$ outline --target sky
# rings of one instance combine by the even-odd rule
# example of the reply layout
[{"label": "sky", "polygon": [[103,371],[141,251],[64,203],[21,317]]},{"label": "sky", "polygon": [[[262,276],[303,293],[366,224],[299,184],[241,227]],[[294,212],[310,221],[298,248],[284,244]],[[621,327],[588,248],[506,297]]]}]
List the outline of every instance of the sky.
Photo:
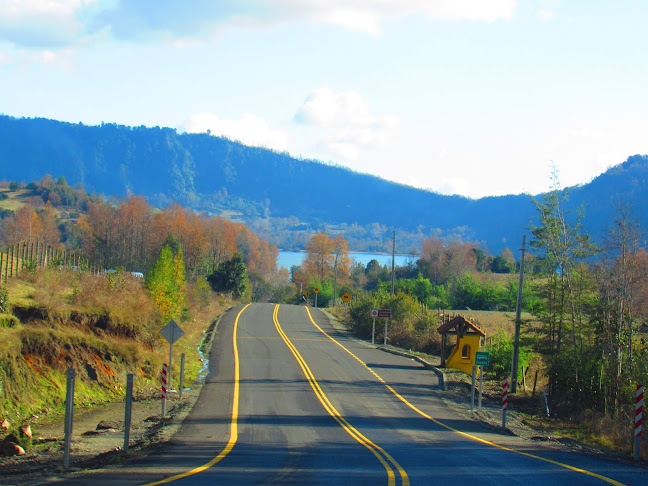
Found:
[{"label": "sky", "polygon": [[551,173],[556,169],[561,187],[584,183],[632,155],[648,153],[648,2],[640,0],[281,0],[0,0],[0,113],[17,117],[42,117],[83,124],[116,123],[131,126],[168,126],[183,132],[207,132],[308,159],[312,158],[442,194],[459,194],[474,198],[495,195],[544,192],[552,186]]}]

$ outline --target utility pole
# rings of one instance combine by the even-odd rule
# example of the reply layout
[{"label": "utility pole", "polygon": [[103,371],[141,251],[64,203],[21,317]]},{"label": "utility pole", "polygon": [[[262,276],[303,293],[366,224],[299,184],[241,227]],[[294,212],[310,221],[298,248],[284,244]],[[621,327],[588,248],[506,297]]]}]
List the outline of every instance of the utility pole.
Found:
[{"label": "utility pole", "polygon": [[335,256],[334,275],[334,279],[333,300],[333,307],[337,306],[336,305],[337,293],[336,294],[337,277],[337,273],[338,269],[337,265],[338,261],[338,255],[337,251]]},{"label": "utility pole", "polygon": [[522,295],[524,269],[525,249],[526,235],[523,235],[520,264],[519,279],[516,310],[515,329],[512,364],[511,379],[511,393],[515,393],[517,392],[519,353],[520,339],[521,317]]},{"label": "utility pole", "polygon": [[396,241],[395,234],[395,230],[393,233],[393,238],[392,257],[391,278],[391,295],[394,295],[395,269],[395,245]]}]

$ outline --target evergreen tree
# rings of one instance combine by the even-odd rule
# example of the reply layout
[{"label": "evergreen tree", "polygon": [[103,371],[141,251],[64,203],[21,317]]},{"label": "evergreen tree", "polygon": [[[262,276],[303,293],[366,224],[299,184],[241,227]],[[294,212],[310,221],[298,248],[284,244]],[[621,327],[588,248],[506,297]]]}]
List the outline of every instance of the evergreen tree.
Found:
[{"label": "evergreen tree", "polygon": [[249,284],[247,273],[247,269],[240,252],[235,252],[231,259],[221,262],[213,273],[208,276],[207,279],[212,289],[216,292],[231,292],[237,298],[241,298],[247,291]]}]

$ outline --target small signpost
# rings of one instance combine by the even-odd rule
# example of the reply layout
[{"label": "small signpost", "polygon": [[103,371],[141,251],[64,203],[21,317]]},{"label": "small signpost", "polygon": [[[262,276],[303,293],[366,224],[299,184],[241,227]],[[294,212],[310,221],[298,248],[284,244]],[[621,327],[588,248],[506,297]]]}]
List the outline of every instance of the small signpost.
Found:
[{"label": "small signpost", "polygon": [[[162,335],[169,343],[169,350],[168,373],[167,389],[171,391],[172,375],[172,359],[173,345],[178,339],[184,335],[184,331],[180,327],[172,318],[160,331]],[[163,411],[165,408],[166,398],[163,398]]]},{"label": "small signpost", "polygon": [[[476,366],[479,366],[479,376],[480,374],[479,390],[478,409],[481,410],[482,408],[483,384],[483,378],[484,372],[483,367],[489,365],[490,352],[476,352],[475,362]],[[473,384],[473,395],[474,393],[474,382]],[[474,398],[473,400],[473,406],[474,404]]]},{"label": "small signpost", "polygon": [[378,315],[378,310],[373,308],[370,312],[370,316],[371,316],[373,320],[372,331],[372,345],[376,344],[375,343],[375,332],[376,318]]},{"label": "small signpost", "polygon": [[348,303],[351,299],[351,295],[347,292],[342,295],[341,298],[345,305],[345,308],[344,321],[346,325],[347,309]]},{"label": "small signpost", "polygon": [[375,344],[375,320],[378,316],[378,318],[385,318],[384,345],[388,344],[387,343],[388,319],[392,317],[390,309],[372,309],[369,315],[373,318],[372,339],[372,344]]},{"label": "small signpost", "polygon": [[318,306],[317,302],[318,294],[320,291],[319,287],[315,287],[313,290],[313,291],[315,294],[315,308],[319,307]]}]

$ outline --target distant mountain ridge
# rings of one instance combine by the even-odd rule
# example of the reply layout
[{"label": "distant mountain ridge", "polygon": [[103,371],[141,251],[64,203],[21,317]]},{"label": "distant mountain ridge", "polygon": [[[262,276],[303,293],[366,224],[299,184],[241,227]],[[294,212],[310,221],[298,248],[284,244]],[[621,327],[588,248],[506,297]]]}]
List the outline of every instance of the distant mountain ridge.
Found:
[{"label": "distant mountain ridge", "polygon": [[[534,205],[528,195],[490,197],[474,200],[459,196],[446,196],[387,181],[380,178],[311,160],[303,160],[262,148],[246,146],[236,142],[206,134],[181,134],[170,128],[129,127],[112,124],[89,126],[39,118],[34,119],[0,116],[0,178],[21,181],[39,180],[46,174],[65,177],[70,184],[82,183],[88,191],[123,197],[131,193],[143,195],[154,204],[163,206],[175,201],[200,211],[216,212],[229,211],[248,223],[262,221],[271,236],[295,218],[294,227],[304,222],[311,231],[326,225],[375,225],[386,239],[393,228],[421,238],[434,234],[447,237],[454,235],[484,244],[495,255],[505,247],[518,248],[522,236],[535,214]],[[648,177],[648,156],[636,155],[584,185],[570,188],[569,210],[585,207],[585,226],[598,240],[609,225],[618,202],[630,202],[644,229],[648,223],[646,185]]]}]

